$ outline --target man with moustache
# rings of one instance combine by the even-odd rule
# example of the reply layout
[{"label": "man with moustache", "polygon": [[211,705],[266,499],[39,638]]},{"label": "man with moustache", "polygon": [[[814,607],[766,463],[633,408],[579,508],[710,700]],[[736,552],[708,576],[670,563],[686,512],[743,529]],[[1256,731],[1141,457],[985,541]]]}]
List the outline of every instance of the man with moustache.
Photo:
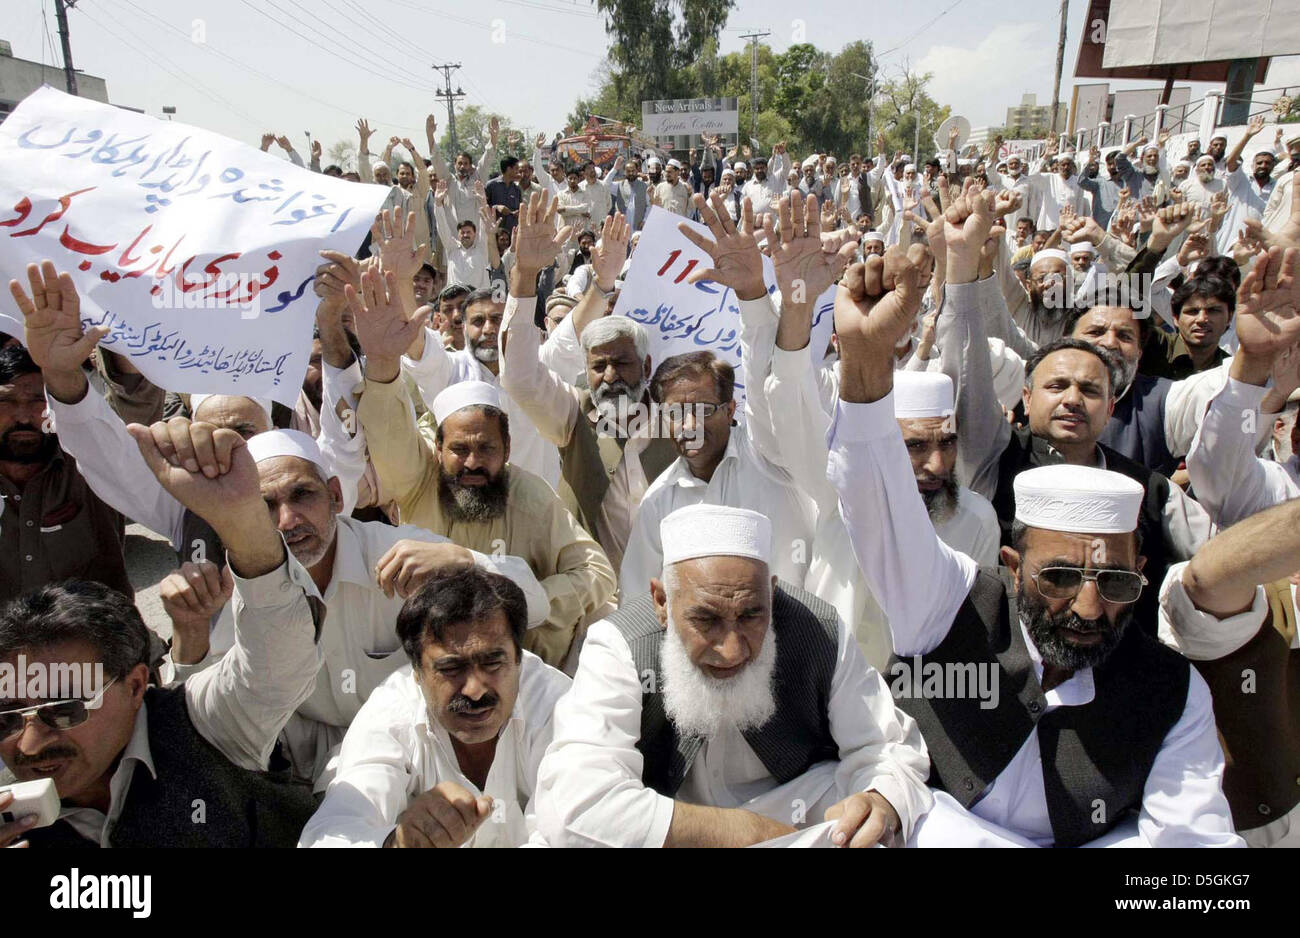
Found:
[{"label": "man with moustache", "polygon": [[[831,431],[829,469],[863,573],[887,615],[899,666],[984,667],[996,669],[1003,692],[992,706],[969,694],[919,696],[899,702],[921,725],[930,752],[936,807],[909,842],[917,845],[1000,844],[1073,846],[1124,842],[1157,845],[1238,845],[1221,786],[1223,763],[1206,685],[1185,660],[1143,635],[1130,608],[1142,592],[1144,560],[1136,530],[1144,496],[1142,486],[1121,474],[1089,466],[1042,466],[1015,476],[1015,527],[1000,556],[1007,572],[984,571],[942,542],[927,521],[894,414],[892,349],[910,328],[921,299],[917,265],[895,252],[850,270],[835,300],[841,358],[840,397]],[[945,242],[983,244],[989,233],[981,221],[992,205],[979,208],[970,231],[962,225],[970,208],[962,196],[948,209]],[[959,284],[971,271],[958,270]]]},{"label": "man with moustache", "polygon": [[[0,351],[0,601],[10,600],[50,583],[69,578],[100,581],[130,598],[134,593],[125,569],[123,517],[96,494],[80,470],[77,460],[62,449],[46,415],[45,387],[40,369],[23,347],[15,344]],[[94,345],[93,339],[78,349],[84,359]]]},{"label": "man with moustache", "polygon": [[677,457],[676,449],[651,421],[649,338],[643,326],[623,316],[604,316],[605,307],[627,255],[630,227],[620,212],[612,216],[592,254],[593,280],[568,318],[585,356],[585,378],[575,386],[540,360],[539,335],[533,324],[535,312],[535,272],[553,262],[556,249],[553,230],[538,212],[523,211],[517,235],[517,258],[502,328],[501,380],[504,391],[518,401],[546,439],[559,447],[566,499],[578,520],[595,537],[616,569],[621,563],[641,500],[649,484]]},{"label": "man with moustache", "polygon": [[302,831],[300,847],[515,847],[526,843],[534,827],[532,804],[537,767],[551,740],[553,705],[571,687],[570,679],[522,647],[527,624],[525,597],[509,579],[473,568],[430,579],[411,595],[397,617],[396,631],[408,662],[371,694],[344,737],[337,774],[321,806]]},{"label": "man with moustache", "polygon": [[591,627],[572,691],[556,704],[554,739],[539,769],[536,794],[538,834],[550,846],[745,846],[775,838],[821,820],[834,821],[829,842],[852,847],[901,844],[930,804],[924,778],[924,745],[913,723],[896,709],[880,676],[864,663],[850,632],[826,603],[771,574],[772,526],[759,512],[714,505],[696,505],[677,510],[662,521],[663,567],[645,590],[627,594],[619,611]]},{"label": "man with moustache", "polygon": [[[564,661],[579,621],[599,608],[615,593],[614,573],[599,546],[583,530],[544,480],[511,460],[511,418],[496,386],[468,378],[451,383],[428,403],[436,428],[431,441],[421,436],[401,376],[401,355],[423,329],[420,316],[407,311],[390,272],[382,283],[372,270],[363,274],[361,294],[347,287],[366,355],[365,384],[357,414],[370,445],[371,457],[385,490],[396,500],[403,520],[449,538],[461,546],[489,554],[502,551],[526,560],[547,593],[551,608],[545,624],[528,632],[524,646],[555,666]],[[484,331],[491,326],[491,352],[495,353],[497,322],[480,322],[495,303],[467,303],[467,346],[485,352]],[[424,346],[447,356],[430,338]],[[551,233],[558,246],[566,232]],[[544,217],[553,225],[553,203]]]},{"label": "man with moustache", "polygon": [[[320,661],[314,612],[305,590],[311,580],[285,547],[262,500],[255,467],[242,438],[231,430],[203,425],[223,457],[215,475],[175,466],[181,437],[172,437],[168,423],[131,427],[147,471],[186,509],[208,520],[226,548],[227,586],[235,595],[235,644],[220,664],[173,688],[150,686],[152,657],[149,631],[130,601],[100,584],[76,580],[44,587],[0,608],[0,658],[10,663],[20,654],[49,668],[100,665],[105,682],[81,699],[0,699],[0,757],[19,780],[54,779],[62,803],[58,823],[24,834],[36,846],[291,846],[312,808],[307,789],[273,782],[263,774],[282,726],[312,691]],[[20,822],[0,827],[0,847],[28,829]]]},{"label": "man with moustache", "polygon": [[[941,369],[953,379],[956,395],[959,474],[972,489],[991,500],[1001,523],[1003,547],[1011,543],[1016,503],[1013,480],[1031,467],[1060,463],[1108,469],[1130,477],[1144,488],[1140,532],[1151,578],[1162,577],[1169,563],[1188,559],[1209,536],[1212,525],[1206,512],[1165,476],[1098,442],[1110,419],[1126,371],[1107,349],[1075,338],[1063,338],[1039,348],[1027,361],[1022,396],[1028,427],[1011,427],[995,392],[990,358],[966,350],[987,348],[986,322],[996,320],[1000,291],[991,270],[982,267],[982,246],[989,239],[994,207],[991,194],[956,197],[945,216],[945,240],[949,257],[944,315],[939,316],[937,344],[941,350]],[[1158,601],[1153,591],[1143,597],[1137,611],[1143,627],[1154,629]]]},{"label": "man with moustache", "polygon": [[[529,626],[540,626],[549,612],[549,600],[526,563],[518,557],[484,554],[457,546],[446,538],[414,526],[358,521],[341,513],[342,491],[312,438],[293,430],[273,430],[253,436],[246,444],[257,468],[262,498],[289,550],[312,579],[307,593],[321,602],[318,642],[323,660],[315,691],[296,711],[282,733],[283,750],[297,776],[323,790],[330,774],[326,769],[351,722],[371,693],[403,663],[394,626],[402,602],[429,578],[475,566],[512,579],[527,596]],[[215,563],[187,563],[164,580],[160,593],[175,628],[170,656],[177,681],[216,664],[235,643],[233,609],[221,606],[228,597]],[[175,417],[165,425],[173,438],[189,436],[202,468],[209,462],[204,453],[214,451],[216,470],[225,454],[215,445],[207,446],[210,428]]]}]

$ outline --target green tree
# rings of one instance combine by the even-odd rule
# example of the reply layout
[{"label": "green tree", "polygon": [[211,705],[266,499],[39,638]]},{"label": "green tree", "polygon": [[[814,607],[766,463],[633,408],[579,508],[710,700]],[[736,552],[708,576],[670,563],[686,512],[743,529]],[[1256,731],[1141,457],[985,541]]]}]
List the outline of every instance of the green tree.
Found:
[{"label": "green tree", "polygon": [[[875,123],[886,135],[887,148],[891,153],[900,151],[911,155],[918,164],[923,161],[923,155],[934,152],[933,134],[951,112],[950,107],[937,104],[926,92],[925,88],[933,76],[929,73],[906,72],[901,77],[881,84]],[[919,152],[913,152],[919,124]]]},{"label": "green tree", "polygon": [[498,157],[513,156],[523,159],[531,157],[533,133],[529,128],[514,128],[505,116],[488,112],[478,105],[467,105],[456,113],[457,146],[453,148],[449,130],[443,121],[439,119],[439,128],[443,131],[439,141],[439,148],[450,166],[460,151],[467,152],[477,158],[488,145],[490,138],[489,128],[491,119],[495,117],[499,121]]},{"label": "green tree", "polygon": [[702,54],[706,54],[710,40],[714,44],[736,0],[594,0],[596,7],[605,17],[605,25],[610,44],[611,81],[622,115],[640,113],[640,101],[694,96],[697,88],[692,68]]}]

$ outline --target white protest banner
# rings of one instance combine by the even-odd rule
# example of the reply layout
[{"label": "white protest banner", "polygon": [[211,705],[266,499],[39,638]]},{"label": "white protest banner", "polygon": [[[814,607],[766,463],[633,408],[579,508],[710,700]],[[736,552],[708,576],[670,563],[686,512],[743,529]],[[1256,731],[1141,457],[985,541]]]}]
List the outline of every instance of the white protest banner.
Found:
[{"label": "white protest banner", "polygon": [[[676,226],[683,221],[711,239],[707,226],[691,221],[653,205],[647,217],[614,311],[643,324],[649,333],[652,364],[656,369],[667,357],[706,349],[731,364],[736,371],[736,400],[744,402],[746,380],[741,364],[739,304],[733,290],[710,280],[692,284],[687,281],[693,270],[713,267],[708,254],[688,240]],[[833,331],[833,304],[834,284],[815,302],[809,355],[817,365],[822,361]],[[764,273],[770,296],[777,292],[772,262],[764,256]]]},{"label": "white protest banner", "polygon": [[[355,253],[388,191],[382,187],[352,183],[307,170],[220,135],[65,94],[46,86],[26,98],[0,126],[0,272],[26,286],[25,265],[48,258],[73,277],[81,296],[82,324],[111,328],[101,346],[129,358],[150,381],[169,390],[269,397],[292,407],[306,372],[316,303],[311,284],[321,248]],[[0,299],[0,330],[23,337],[22,317],[6,289]]]}]

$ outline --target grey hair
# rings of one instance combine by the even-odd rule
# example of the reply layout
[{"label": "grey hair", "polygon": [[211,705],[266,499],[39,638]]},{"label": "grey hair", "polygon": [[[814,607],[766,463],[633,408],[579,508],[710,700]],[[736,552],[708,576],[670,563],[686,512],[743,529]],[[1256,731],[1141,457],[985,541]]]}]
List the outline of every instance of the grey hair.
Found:
[{"label": "grey hair", "polygon": [[580,343],[584,353],[590,352],[593,348],[611,343],[621,338],[631,338],[639,360],[643,360],[649,354],[649,341],[648,334],[642,325],[622,315],[610,315],[596,320],[585,327],[581,336]]}]

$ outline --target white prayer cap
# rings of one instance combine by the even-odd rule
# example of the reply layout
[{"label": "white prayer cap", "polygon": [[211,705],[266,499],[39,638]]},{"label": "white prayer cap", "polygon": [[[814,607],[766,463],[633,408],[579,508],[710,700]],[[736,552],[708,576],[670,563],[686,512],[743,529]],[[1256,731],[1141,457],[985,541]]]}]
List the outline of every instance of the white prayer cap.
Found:
[{"label": "white prayer cap", "polygon": [[433,402],[433,411],[435,420],[440,426],[447,417],[468,406],[484,405],[504,410],[498,390],[493,386],[483,381],[462,381],[450,385],[437,395]]},{"label": "white prayer cap", "polygon": [[303,432],[289,429],[274,429],[251,436],[247,442],[248,451],[256,464],[274,458],[288,456],[300,458],[312,463],[322,470],[326,477],[333,475],[324,458],[315,440],[309,435]]},{"label": "white prayer cap", "polygon": [[678,160],[674,158],[670,158],[667,162],[666,166],[678,169],[678,170],[682,169],[682,164]]},{"label": "white prayer cap", "polygon": [[908,162],[904,167],[904,172],[915,172],[917,167],[914,163]]},{"label": "white prayer cap", "polygon": [[560,291],[553,291],[548,298],[545,305],[546,312],[550,312],[555,306],[564,306],[570,310],[577,305],[578,299]]},{"label": "white prayer cap", "polygon": [[885,244],[885,237],[882,232],[875,230],[870,230],[863,235],[862,240],[864,243],[868,241],[878,241]]},{"label": "white prayer cap", "polygon": [[1096,250],[1092,243],[1088,241],[1079,241],[1070,246],[1070,255],[1081,254],[1096,254]]},{"label": "white prayer cap", "polygon": [[1289,148],[1290,147],[1295,144],[1300,143],[1300,134],[1296,134],[1285,140],[1285,146]]},{"label": "white prayer cap", "polygon": [[816,153],[804,159],[801,164],[801,168],[816,167],[818,160]]},{"label": "white prayer cap", "polygon": [[1214,157],[1209,154],[1202,154],[1196,161],[1196,165],[1198,166],[1203,162],[1208,161],[1212,167],[1216,164]]},{"label": "white prayer cap", "polygon": [[664,567],[689,559],[712,556],[734,556],[751,558],[769,564],[772,533],[770,520],[764,515],[751,510],[710,504],[698,504],[674,510],[661,521],[660,528]]},{"label": "white prayer cap", "polygon": [[663,166],[662,161],[658,157],[652,156],[646,162],[647,167],[652,166]]},{"label": "white prayer cap", "polygon": [[603,169],[598,166],[594,166],[594,171],[598,179],[603,177]]},{"label": "white prayer cap", "polygon": [[1192,167],[1192,163],[1187,160],[1178,160],[1174,165],[1175,168],[1183,168],[1189,170],[1189,172]]},{"label": "white prayer cap", "polygon": [[722,169],[720,178],[731,177],[733,180],[735,177],[735,172],[729,167]]},{"label": "white prayer cap", "polygon": [[1013,160],[1017,162],[1023,162],[1021,155],[1018,153],[1014,152],[1009,154],[1006,158],[1006,162],[1009,163]]},{"label": "white prayer cap", "polygon": [[[190,411],[192,415],[196,413],[202,403],[209,398],[221,396],[241,397],[247,397],[242,395],[200,394],[192,394],[190,397]],[[270,423],[272,412],[272,405],[270,399],[248,397],[246,398],[257,404],[265,413]]]},{"label": "white prayer cap", "polygon": [[1141,152],[1144,154],[1148,151],[1154,150],[1158,152],[1160,150],[1160,146],[1154,143],[1149,143],[1143,147]]},{"label": "white prayer cap", "polygon": [[738,161],[733,164],[733,169],[738,172],[742,170],[747,170],[748,166],[744,161]]},{"label": "white prayer cap", "polygon": [[920,372],[896,371],[894,377],[894,406],[896,419],[913,419],[951,416],[954,412],[954,387],[951,378],[946,374],[939,372]]},{"label": "white prayer cap", "polygon": [[1033,255],[1030,265],[1031,269],[1041,261],[1048,259],[1057,259],[1068,265],[1069,263],[1069,257],[1064,251],[1057,249],[1043,249]]},{"label": "white prayer cap", "polygon": [[910,154],[904,154],[899,159],[905,163],[912,163],[912,158]]},{"label": "white prayer cap", "polygon": [[1225,134],[1221,133],[1217,133],[1210,138],[1210,143],[1217,139],[1223,139],[1226,143],[1227,137]]},{"label": "white prayer cap", "polygon": [[1014,477],[1013,488],[1016,509],[1015,520],[1028,526],[1048,530],[1085,534],[1129,533],[1136,529],[1144,494],[1144,486],[1129,477],[1116,472],[1091,467],[1058,464],[1027,469]]}]

